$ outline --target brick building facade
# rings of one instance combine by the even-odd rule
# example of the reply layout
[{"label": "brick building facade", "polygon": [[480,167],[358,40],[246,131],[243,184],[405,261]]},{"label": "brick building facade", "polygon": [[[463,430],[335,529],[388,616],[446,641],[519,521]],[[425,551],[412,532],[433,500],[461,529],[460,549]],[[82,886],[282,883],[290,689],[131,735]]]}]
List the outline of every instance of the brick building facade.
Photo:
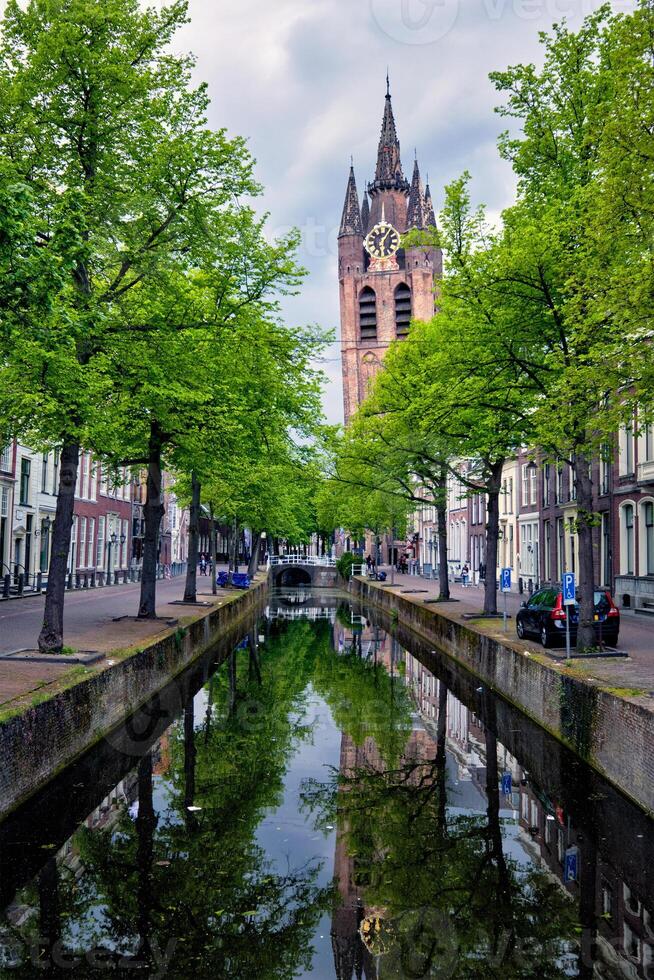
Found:
[{"label": "brick building facade", "polygon": [[[403,249],[400,245],[399,236],[411,229],[426,230],[436,225],[429,185],[424,189],[416,158],[411,184],[404,175],[390,92],[388,85],[374,179],[368,184],[360,206],[353,166],[350,171],[338,240],[338,258],[344,410],[346,424],[366,395],[370,382],[379,368],[385,352],[392,341],[407,334],[411,319],[430,319],[434,314],[435,281],[442,273],[442,257],[439,249],[423,247]],[[387,248],[379,242],[385,239],[396,242],[395,247]]]}]

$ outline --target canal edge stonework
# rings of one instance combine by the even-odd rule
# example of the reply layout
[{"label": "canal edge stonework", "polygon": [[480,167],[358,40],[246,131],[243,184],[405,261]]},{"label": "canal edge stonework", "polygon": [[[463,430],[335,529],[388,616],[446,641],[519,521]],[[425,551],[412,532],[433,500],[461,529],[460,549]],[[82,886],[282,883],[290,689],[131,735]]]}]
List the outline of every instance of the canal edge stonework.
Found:
[{"label": "canal edge stonework", "polygon": [[229,597],[227,601],[181,627],[174,628],[142,649],[45,700],[0,723],[0,817],[4,817],[36,792],[58,773],[108,734],[220,640],[222,634],[236,626],[263,604],[268,592],[267,575],[254,581],[248,591]]},{"label": "canal edge stonework", "polygon": [[654,712],[646,706],[612,693],[524,653],[511,640],[501,641],[424,605],[417,600],[390,592],[376,584],[355,578],[350,581],[350,594],[377,607],[392,617],[397,616],[403,625],[465,667],[493,690],[512,703],[548,732],[568,746],[637,804],[654,814]]}]

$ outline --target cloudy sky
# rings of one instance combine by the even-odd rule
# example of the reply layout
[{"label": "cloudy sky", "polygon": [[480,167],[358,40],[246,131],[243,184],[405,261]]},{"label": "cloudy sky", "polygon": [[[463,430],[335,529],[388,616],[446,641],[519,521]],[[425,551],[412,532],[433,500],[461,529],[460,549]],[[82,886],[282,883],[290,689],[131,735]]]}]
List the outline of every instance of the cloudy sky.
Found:
[{"label": "cloudy sky", "polygon": [[[209,83],[212,100],[211,123],[247,137],[266,191],[262,207],[270,212],[273,230],[297,226],[304,232],[300,258],[310,274],[301,295],[286,302],[285,314],[290,323],[316,322],[327,328],[338,328],[338,288],[336,272],[336,241],[351,154],[354,158],[359,193],[373,172],[384,103],[386,71],[388,67],[405,172],[410,176],[415,147],[424,177],[428,173],[437,209],[444,185],[466,168],[473,174],[475,196],[495,215],[512,199],[513,181],[509,169],[498,157],[495,143],[503,121],[493,112],[497,99],[487,73],[507,65],[540,59],[538,33],[565,17],[574,25],[599,5],[595,0],[190,0],[191,23],[178,35],[177,46],[197,55],[197,77]],[[338,342],[328,352],[329,383],[324,407],[331,421],[342,419]],[[616,11],[630,6],[629,0],[613,0]]]}]

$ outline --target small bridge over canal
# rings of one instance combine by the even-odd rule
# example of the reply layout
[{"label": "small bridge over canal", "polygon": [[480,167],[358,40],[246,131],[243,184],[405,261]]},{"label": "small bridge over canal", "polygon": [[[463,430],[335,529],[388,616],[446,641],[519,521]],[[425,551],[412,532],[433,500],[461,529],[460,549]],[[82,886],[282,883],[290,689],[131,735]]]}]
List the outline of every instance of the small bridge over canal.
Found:
[{"label": "small bridge over canal", "polygon": [[289,588],[304,586],[320,588],[332,588],[336,586],[337,580],[336,560],[326,556],[310,556],[290,554],[279,556],[270,556],[268,564],[272,588]]}]

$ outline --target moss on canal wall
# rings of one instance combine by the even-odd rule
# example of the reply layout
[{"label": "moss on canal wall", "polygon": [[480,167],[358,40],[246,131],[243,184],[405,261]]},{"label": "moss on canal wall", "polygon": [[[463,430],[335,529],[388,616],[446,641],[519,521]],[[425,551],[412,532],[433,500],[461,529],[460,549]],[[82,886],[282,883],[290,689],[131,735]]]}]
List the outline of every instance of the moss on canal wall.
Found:
[{"label": "moss on canal wall", "polygon": [[640,805],[654,812],[654,713],[648,705],[631,700],[612,691],[603,689],[578,676],[563,663],[526,651],[520,642],[491,636],[475,628],[474,624],[449,618],[446,612],[422,604],[417,600],[386,590],[375,583],[354,579],[349,586],[350,594],[384,610],[389,617],[397,616],[402,623],[470,671],[569,747]]},{"label": "moss on canal wall", "polygon": [[74,678],[70,686],[0,722],[0,817],[8,813],[122,722],[217,642],[221,636],[262,605],[268,589],[267,577],[255,581],[248,591],[231,596],[221,605],[169,632],[148,645],[112,654],[113,665]]}]

